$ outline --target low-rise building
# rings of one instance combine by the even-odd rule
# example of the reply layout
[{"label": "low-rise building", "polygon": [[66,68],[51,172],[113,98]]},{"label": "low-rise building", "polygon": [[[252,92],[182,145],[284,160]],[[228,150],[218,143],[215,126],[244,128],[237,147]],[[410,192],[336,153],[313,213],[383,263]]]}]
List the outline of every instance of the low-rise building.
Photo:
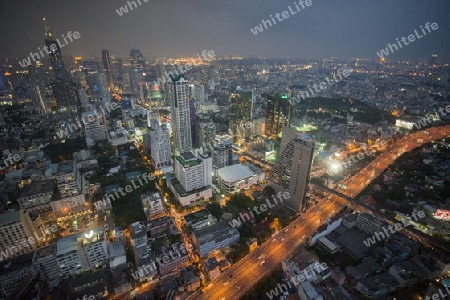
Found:
[{"label": "low-rise building", "polygon": [[265,179],[265,174],[260,170],[251,164],[248,163],[244,164],[238,164],[229,166],[222,168],[217,171],[217,180],[219,185],[222,190],[228,193],[232,193],[247,188],[260,182]]},{"label": "low-rise building", "polygon": [[172,245],[166,250],[162,251],[156,258],[158,262],[159,271],[162,277],[189,264],[188,256],[186,251],[180,251],[180,247],[181,243],[177,243]]},{"label": "low-rise building", "polygon": [[202,257],[211,252],[215,250],[223,248],[231,245],[239,241],[240,235],[236,228],[231,228],[227,222],[222,221],[207,227],[197,230],[193,230],[192,236],[194,242]]},{"label": "low-rise building", "polygon": [[215,224],[216,222],[215,218],[213,217],[207,209],[202,209],[189,214],[185,214],[184,218],[186,225],[191,227],[193,229],[198,230],[204,227],[206,227]]},{"label": "low-rise building", "polygon": [[141,197],[141,201],[148,221],[164,216],[165,216],[166,212],[161,198],[159,194],[160,193],[149,193],[147,194],[142,194]]},{"label": "low-rise building", "polygon": [[153,237],[155,237],[167,232],[171,226],[175,226],[175,224],[173,218],[166,216],[149,221],[147,224],[147,231],[151,233],[149,234]]},{"label": "low-rise building", "polygon": [[53,196],[55,188],[55,179],[47,179],[49,180],[34,181],[30,184],[23,187],[17,200],[19,204],[21,209],[25,209],[33,211],[42,211],[50,209],[50,202]]},{"label": "low-rise building", "polygon": [[181,277],[184,283],[187,290],[188,291],[194,291],[200,287],[200,279],[197,275],[196,277],[194,269],[192,266],[189,266],[181,269]]},{"label": "low-rise building", "polygon": [[98,166],[98,162],[96,158],[93,154],[91,150],[87,149],[84,149],[78,152],[74,152],[74,158],[77,170],[81,172],[91,171],[96,169]]},{"label": "low-rise building", "polygon": [[208,272],[211,280],[212,280],[218,276],[220,275],[220,267],[215,257],[211,257],[213,258],[210,258],[205,261],[205,265]]}]

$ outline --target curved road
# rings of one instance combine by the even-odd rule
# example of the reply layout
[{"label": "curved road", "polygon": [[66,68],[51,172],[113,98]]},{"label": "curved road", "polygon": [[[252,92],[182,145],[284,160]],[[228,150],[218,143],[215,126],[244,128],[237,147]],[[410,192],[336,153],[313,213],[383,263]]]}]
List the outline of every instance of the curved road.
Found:
[{"label": "curved road", "polygon": [[[281,232],[266,242],[218,277],[203,293],[197,291],[187,299],[213,299],[222,300],[237,299],[255,284],[264,276],[271,272],[274,267],[281,262],[310,235],[327,219],[331,217],[349,202],[345,199],[333,194],[329,199],[320,202],[312,209],[295,220]],[[343,183],[349,188],[340,192],[350,197],[355,197],[360,193],[391,164],[401,155],[434,140],[450,137],[450,124],[438,127],[430,128],[410,134],[400,139],[385,152]]]}]

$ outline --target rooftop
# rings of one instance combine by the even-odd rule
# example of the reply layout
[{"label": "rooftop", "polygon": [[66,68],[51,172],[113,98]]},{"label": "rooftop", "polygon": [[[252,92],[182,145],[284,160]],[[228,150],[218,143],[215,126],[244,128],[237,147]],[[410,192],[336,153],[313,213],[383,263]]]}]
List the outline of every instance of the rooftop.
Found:
[{"label": "rooftop", "polygon": [[198,159],[196,158],[192,152],[184,152],[186,153],[182,153],[180,156],[176,156],[176,159],[185,167],[191,167],[199,164],[200,163]]},{"label": "rooftop", "polygon": [[43,247],[40,248],[35,251],[35,259],[40,259],[38,258],[44,257],[55,254],[56,252],[57,243],[51,245]]},{"label": "rooftop", "polygon": [[59,163],[57,172],[60,173],[66,174],[67,173],[72,173],[73,171],[73,160],[67,160],[69,161],[64,161]]},{"label": "rooftop", "polygon": [[228,182],[234,182],[242,180],[250,177],[254,175],[254,172],[248,167],[244,165],[240,164],[236,164],[236,165],[227,166],[222,168],[217,171],[219,176],[224,180]]},{"label": "rooftop", "polygon": [[92,154],[91,150],[87,149],[88,150],[83,150],[74,153],[74,158],[76,162],[79,162],[93,159],[97,158]]},{"label": "rooftop", "polygon": [[55,185],[55,180],[53,179],[47,179],[49,180],[34,181],[30,184],[29,185],[25,185],[23,189],[20,194],[20,198],[26,197],[38,194],[45,193],[50,193],[54,191]]},{"label": "rooftop", "polygon": [[86,244],[88,244],[102,240],[104,236],[104,231],[102,226],[95,228],[95,229],[76,234],[63,238],[58,240],[57,245],[57,251],[56,256],[64,255],[70,252],[75,251]]},{"label": "rooftop", "polygon": [[225,239],[230,236],[233,236],[240,233],[235,228],[231,228],[227,222],[222,221],[207,227],[197,230],[193,230],[193,233],[197,239],[200,244],[204,244],[208,242],[216,239],[220,241]]},{"label": "rooftop", "polygon": [[20,211],[11,211],[0,215],[0,226],[3,226],[7,224],[15,222],[20,221]]},{"label": "rooftop", "polygon": [[207,209],[201,209],[201,210],[188,214],[185,215],[184,218],[187,224],[189,225],[193,225],[200,222],[204,221],[210,218],[211,214],[210,213]]}]

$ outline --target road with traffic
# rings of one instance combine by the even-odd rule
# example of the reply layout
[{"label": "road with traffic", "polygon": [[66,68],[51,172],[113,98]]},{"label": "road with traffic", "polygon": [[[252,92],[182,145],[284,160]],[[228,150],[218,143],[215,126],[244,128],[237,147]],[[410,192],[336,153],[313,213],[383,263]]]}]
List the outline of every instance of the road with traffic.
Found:
[{"label": "road with traffic", "polygon": [[[264,276],[270,273],[272,269],[280,263],[325,221],[349,203],[346,199],[333,194],[330,198],[319,202],[314,209],[301,216],[295,220],[281,232],[267,241],[232,267],[220,275],[217,279],[210,283],[210,287],[203,292],[196,292],[187,299],[237,299],[255,284]],[[360,193],[391,164],[401,155],[434,140],[450,137],[450,125],[444,125],[409,134],[399,140],[386,151],[354,175],[343,182],[348,188],[339,192],[353,198]]]}]

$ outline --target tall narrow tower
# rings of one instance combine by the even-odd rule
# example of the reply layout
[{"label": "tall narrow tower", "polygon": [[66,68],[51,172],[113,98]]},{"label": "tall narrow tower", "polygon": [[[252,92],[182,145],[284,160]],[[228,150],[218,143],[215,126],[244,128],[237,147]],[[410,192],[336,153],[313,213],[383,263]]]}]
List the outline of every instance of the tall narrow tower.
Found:
[{"label": "tall narrow tower", "polygon": [[45,16],[43,19],[45,27],[45,44],[47,47],[49,54],[50,62],[56,78],[58,80],[62,80],[64,81],[69,80],[69,75],[66,69],[62,59],[62,54],[59,42],[59,40],[54,38],[53,33],[51,29],[46,22]]},{"label": "tall narrow tower", "polygon": [[174,142],[174,154],[179,155],[183,153],[191,151],[192,145],[191,125],[190,116],[189,93],[189,81],[185,77],[183,73],[175,77],[171,76],[171,81],[168,85],[168,93],[169,101],[171,104],[172,123]]}]

